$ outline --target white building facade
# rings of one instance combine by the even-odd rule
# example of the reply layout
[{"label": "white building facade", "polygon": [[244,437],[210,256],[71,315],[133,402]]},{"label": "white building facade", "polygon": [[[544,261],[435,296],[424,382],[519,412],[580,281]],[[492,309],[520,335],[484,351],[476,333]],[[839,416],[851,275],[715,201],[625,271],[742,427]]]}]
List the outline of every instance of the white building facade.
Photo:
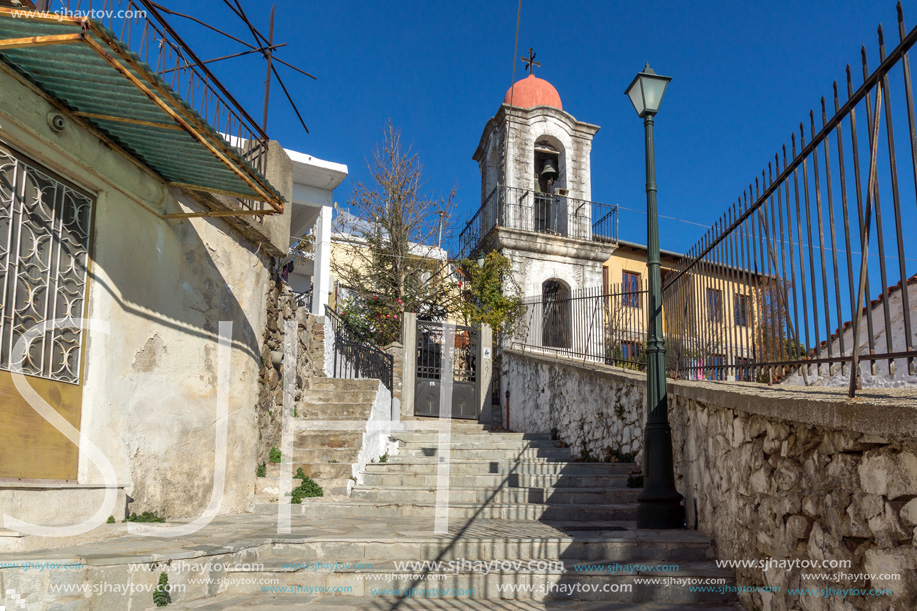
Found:
[{"label": "white building facade", "polygon": [[[287,154],[292,161],[293,187],[290,245],[294,251],[303,252],[303,256],[293,257],[293,270],[289,273],[287,281],[291,289],[311,303],[310,312],[316,315],[324,315],[331,288],[331,260],[332,224],[334,204],[333,192],[348,175],[347,165],[319,159],[310,155],[286,149]],[[311,248],[303,248],[300,241],[311,232]]]}]

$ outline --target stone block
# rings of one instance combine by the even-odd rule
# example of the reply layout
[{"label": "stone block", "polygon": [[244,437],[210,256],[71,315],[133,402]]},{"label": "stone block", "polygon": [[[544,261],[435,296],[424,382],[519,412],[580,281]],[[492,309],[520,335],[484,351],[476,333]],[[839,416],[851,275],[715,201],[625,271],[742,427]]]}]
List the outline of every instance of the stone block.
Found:
[{"label": "stone block", "polygon": [[907,502],[900,510],[899,515],[904,523],[909,526],[913,526],[917,525],[917,497]]},{"label": "stone block", "polygon": [[890,601],[894,605],[887,608],[913,608],[914,603],[917,599],[917,580],[912,579],[917,567],[917,550],[912,547],[900,547],[892,549],[870,549],[865,552],[864,563],[865,572],[881,575],[900,576],[900,580],[896,579],[890,579],[886,580],[876,579],[870,581],[870,588],[890,588],[894,593]]},{"label": "stone block", "polygon": [[917,456],[910,452],[893,453],[888,449],[866,452],[858,469],[861,488],[867,492],[885,496],[892,500],[905,496],[917,496]]}]

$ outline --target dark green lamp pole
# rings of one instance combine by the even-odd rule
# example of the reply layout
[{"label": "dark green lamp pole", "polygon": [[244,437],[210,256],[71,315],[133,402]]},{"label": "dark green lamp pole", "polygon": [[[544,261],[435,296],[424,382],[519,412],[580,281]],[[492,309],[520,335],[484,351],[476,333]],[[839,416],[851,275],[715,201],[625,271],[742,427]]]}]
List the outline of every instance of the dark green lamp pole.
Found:
[{"label": "dark green lamp pole", "polygon": [[644,433],[645,485],[638,498],[637,527],[645,529],[672,529],[684,527],[683,497],[675,488],[671,430],[668,420],[665,368],[665,347],[662,335],[662,298],[654,154],[654,118],[671,77],[656,75],[647,62],[644,71],[638,74],[626,91],[639,116],[644,119],[646,148],[647,238],[647,265],[649,274],[647,365],[647,399],[648,415]]}]

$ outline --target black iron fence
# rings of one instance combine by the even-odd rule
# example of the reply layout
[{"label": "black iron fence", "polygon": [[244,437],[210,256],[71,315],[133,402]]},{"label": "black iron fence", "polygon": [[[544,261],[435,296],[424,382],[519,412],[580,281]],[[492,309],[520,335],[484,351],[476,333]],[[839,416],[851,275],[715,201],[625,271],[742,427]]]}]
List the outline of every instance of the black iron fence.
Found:
[{"label": "black iron fence", "polygon": [[643,282],[634,281],[620,284],[571,291],[560,285],[549,287],[543,295],[528,297],[523,300],[524,315],[518,332],[511,343],[516,347],[550,354],[642,370],[645,366],[647,285]]},{"label": "black iron fence", "polygon": [[[847,66],[846,95],[834,84],[833,101],[822,98],[820,112],[810,111],[808,119],[767,166],[688,253],[664,283],[667,345],[679,342],[685,346],[676,370],[687,377],[711,377],[809,383],[850,377],[854,388],[860,377],[899,378],[916,374],[911,305],[917,244],[909,237],[917,222],[917,134],[908,51],[917,39],[917,28],[906,33],[900,2],[898,6],[898,45],[887,53],[883,31],[879,29],[879,65],[870,73],[865,46],[861,52],[861,84],[855,84],[854,70]],[[906,122],[907,129],[896,132],[892,125]]]},{"label": "black iron fence", "polygon": [[312,306],[313,292],[314,291],[310,290],[305,292],[299,292],[293,291],[293,295],[294,301],[298,307],[304,308],[311,311]]},{"label": "black iron fence", "polygon": [[394,356],[386,353],[358,334],[341,315],[329,306],[325,306],[326,318],[333,335],[333,378],[357,379],[368,378],[381,380],[384,386],[391,392],[393,388]]},{"label": "black iron fence", "polygon": [[612,242],[617,240],[617,206],[589,201],[564,195],[544,193],[527,189],[499,186],[492,190],[482,206],[466,224],[459,237],[459,258],[465,258],[475,251],[481,241],[494,227],[504,227],[585,240]]}]

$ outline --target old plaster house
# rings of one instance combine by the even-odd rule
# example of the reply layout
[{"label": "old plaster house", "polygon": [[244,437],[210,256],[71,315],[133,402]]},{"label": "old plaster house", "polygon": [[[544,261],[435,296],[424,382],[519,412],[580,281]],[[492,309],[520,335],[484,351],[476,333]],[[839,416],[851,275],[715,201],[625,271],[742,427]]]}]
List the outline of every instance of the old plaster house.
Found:
[{"label": "old plaster house", "polygon": [[[96,21],[36,13],[14,17],[13,9],[0,7],[0,340],[0,514],[46,526],[73,525],[100,511],[106,516],[153,509],[170,516],[198,516],[207,507],[219,512],[239,512],[254,482],[256,466],[258,378],[265,359],[266,300],[290,243],[292,215],[298,232],[319,219],[318,273],[306,270],[326,287],[329,246],[331,191],[346,174],[346,167],[287,152],[261,130],[203,67],[184,67],[181,79],[193,78],[197,93],[170,86],[154,69],[156,49],[141,58],[137,31],[133,50]],[[165,35],[159,53],[189,54],[184,44]],[[163,28],[154,12],[127,27]],[[117,483],[113,505],[106,500],[106,484]],[[227,377],[217,376],[225,360]]]}]

